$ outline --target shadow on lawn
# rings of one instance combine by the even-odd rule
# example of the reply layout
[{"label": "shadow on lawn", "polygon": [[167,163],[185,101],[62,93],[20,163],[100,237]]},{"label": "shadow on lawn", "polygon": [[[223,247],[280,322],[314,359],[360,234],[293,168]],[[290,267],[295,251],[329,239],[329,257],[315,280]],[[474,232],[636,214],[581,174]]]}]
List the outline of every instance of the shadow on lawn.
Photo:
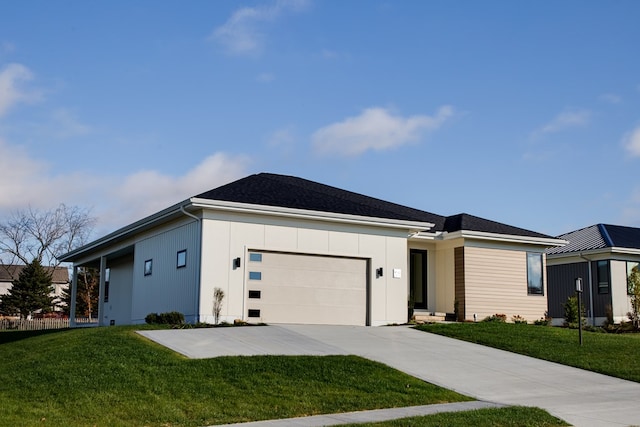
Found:
[{"label": "shadow on lawn", "polygon": [[0,331],[0,345],[38,336],[70,331],[70,328],[65,328],[61,329],[54,329],[40,330],[26,331],[6,330]]}]

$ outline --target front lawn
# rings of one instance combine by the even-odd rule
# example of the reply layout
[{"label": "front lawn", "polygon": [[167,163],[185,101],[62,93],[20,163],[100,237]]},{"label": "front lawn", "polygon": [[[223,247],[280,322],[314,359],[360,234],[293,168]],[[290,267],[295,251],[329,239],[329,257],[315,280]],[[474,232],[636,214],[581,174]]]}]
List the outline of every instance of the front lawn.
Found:
[{"label": "front lawn", "polygon": [[352,425],[347,427],[455,427],[463,426],[486,427],[545,427],[568,426],[570,425],[539,408],[517,407],[507,407],[505,408],[491,408],[460,412],[442,413],[427,416],[406,418],[384,422]]},{"label": "front lawn", "polygon": [[73,426],[197,426],[370,409],[472,400],[456,393],[427,383],[378,363],[354,356],[301,357],[226,357],[191,361],[137,335],[134,327],[110,327],[40,332],[0,332],[0,426],[66,425]]},{"label": "front lawn", "polygon": [[417,329],[505,350],[613,376],[633,381],[640,382],[640,363],[632,356],[640,353],[640,334],[612,334],[583,331],[583,345],[579,347],[578,330],[552,327],[491,322],[473,323],[430,324],[418,325]]}]

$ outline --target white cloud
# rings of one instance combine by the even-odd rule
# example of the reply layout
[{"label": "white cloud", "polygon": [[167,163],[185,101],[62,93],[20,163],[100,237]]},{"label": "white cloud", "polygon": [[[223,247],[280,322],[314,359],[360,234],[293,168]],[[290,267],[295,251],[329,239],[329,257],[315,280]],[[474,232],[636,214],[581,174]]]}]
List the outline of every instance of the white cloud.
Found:
[{"label": "white cloud", "polygon": [[258,75],[256,79],[258,82],[267,83],[271,82],[275,80],[275,75],[271,73],[262,73]]},{"label": "white cloud", "polygon": [[307,0],[277,0],[272,4],[253,7],[244,7],[236,10],[224,24],[214,30],[209,39],[217,42],[223,46],[229,53],[240,55],[254,55],[261,52],[265,42],[266,36],[261,30],[262,24],[273,22],[279,18],[285,13],[290,12],[299,12],[305,9],[310,2]]},{"label": "white cloud", "polygon": [[369,150],[379,151],[394,148],[420,139],[425,132],[436,130],[455,114],[452,106],[444,106],[439,108],[435,116],[419,115],[406,117],[395,116],[386,109],[377,107],[365,109],[359,116],[347,118],[343,121],[326,126],[316,131],[312,136],[312,141],[315,151],[321,154],[334,154],[350,156],[359,155]]},{"label": "white cloud", "polygon": [[26,67],[21,64],[13,63],[6,66],[0,73],[0,117],[4,116],[10,108],[20,102],[31,102],[39,99],[39,94],[35,92],[29,92],[23,89],[20,83],[33,79],[33,73]]},{"label": "white cloud", "polygon": [[574,110],[572,111],[566,111],[559,114],[548,123],[539,129],[536,133],[553,133],[565,130],[566,129],[574,127],[579,127],[588,124],[592,112],[585,110]]},{"label": "white cloud", "polygon": [[622,142],[626,150],[634,157],[640,157],[640,125],[633,130],[624,136]]},{"label": "white cloud", "polygon": [[61,203],[80,206],[92,209],[92,214],[98,216],[97,228],[101,234],[135,221],[187,198],[244,176],[249,160],[242,156],[232,156],[222,153],[213,154],[181,176],[175,176],[152,170],[136,172],[122,178],[83,171],[67,172],[65,164],[57,170],[48,162],[31,157],[23,148],[11,145],[0,138],[0,217],[12,210],[30,206],[41,209],[49,209]]},{"label": "white cloud", "polygon": [[15,51],[15,46],[12,42],[4,41],[0,43],[0,54],[6,54],[11,53]]},{"label": "white cloud", "polygon": [[56,137],[64,139],[72,137],[81,136],[85,135],[91,132],[91,128],[88,126],[80,122],[72,112],[64,108],[60,108],[52,112],[53,129],[51,133],[55,135]]},{"label": "white cloud", "polygon": [[128,176],[115,185],[109,192],[109,198],[112,204],[108,210],[108,216],[115,215],[123,220],[121,225],[134,221],[200,193],[211,189],[243,176],[249,159],[242,157],[234,157],[221,153],[216,153],[206,158],[198,165],[182,176],[176,177],[152,170],[140,171]]},{"label": "white cloud", "polygon": [[622,100],[622,99],[619,95],[611,93],[607,93],[600,96],[600,99],[605,102],[612,104],[619,104]]}]

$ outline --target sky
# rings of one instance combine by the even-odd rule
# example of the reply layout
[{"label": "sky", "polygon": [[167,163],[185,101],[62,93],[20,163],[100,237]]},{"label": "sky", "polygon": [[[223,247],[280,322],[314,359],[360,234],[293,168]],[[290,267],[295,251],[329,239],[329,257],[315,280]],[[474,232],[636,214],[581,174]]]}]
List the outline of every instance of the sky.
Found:
[{"label": "sky", "polygon": [[308,0],[223,1],[53,1],[0,2],[0,221],[20,208],[51,209],[62,203],[88,209],[97,219],[94,238],[197,194],[254,173],[267,172],[292,175],[442,215],[467,213],[554,236],[597,223],[640,226],[640,2],[635,0],[444,1]]}]

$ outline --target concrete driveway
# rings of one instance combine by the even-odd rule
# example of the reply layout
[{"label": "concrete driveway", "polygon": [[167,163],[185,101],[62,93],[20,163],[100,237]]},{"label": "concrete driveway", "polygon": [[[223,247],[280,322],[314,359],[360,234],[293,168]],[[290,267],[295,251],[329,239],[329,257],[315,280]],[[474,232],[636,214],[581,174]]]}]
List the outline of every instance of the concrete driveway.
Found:
[{"label": "concrete driveway", "polygon": [[576,426],[619,426],[640,425],[640,384],[482,346],[414,330],[407,327],[364,327],[309,325],[279,325],[274,326],[179,330],[143,331],[139,333],[190,358],[206,358],[231,355],[323,355],[354,354],[386,364],[424,380],[481,400],[503,404],[540,407]]}]

